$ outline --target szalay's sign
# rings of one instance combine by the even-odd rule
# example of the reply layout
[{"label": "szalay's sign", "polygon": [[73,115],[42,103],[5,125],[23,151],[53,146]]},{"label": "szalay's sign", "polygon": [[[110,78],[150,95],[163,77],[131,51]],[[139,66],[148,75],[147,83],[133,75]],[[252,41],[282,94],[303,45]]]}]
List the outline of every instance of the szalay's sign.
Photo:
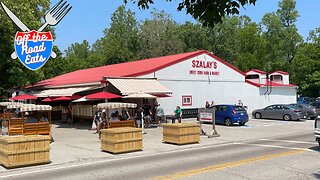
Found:
[{"label": "szalay's sign", "polygon": [[43,66],[48,60],[50,56],[52,51],[53,43],[52,36],[50,32],[39,32],[32,30],[34,31],[28,32],[18,32],[16,33],[14,45],[16,53],[18,57],[22,64],[26,66],[27,68],[32,70],[36,70]]},{"label": "szalay's sign", "polygon": [[43,24],[37,31],[33,30],[32,31],[12,12],[0,1],[1,5],[3,9],[11,20],[21,29],[21,32],[17,32],[15,38],[14,45],[15,51],[11,55],[12,58],[15,59],[18,57],[22,64],[29,69],[34,71],[40,68],[47,62],[50,57],[55,58],[56,56],[55,52],[52,51],[53,44],[53,40],[52,36],[50,32],[42,32],[48,25],[53,26],[57,25],[67,13],[71,10],[72,6],[63,0],[61,0],[46,13],[44,19],[45,22]]},{"label": "szalay's sign", "polygon": [[195,60],[190,61],[192,62],[191,67],[194,69],[189,70],[189,74],[194,75],[202,75],[213,76],[217,76],[221,74],[219,73],[221,72],[217,71],[218,66],[216,61],[211,61]]}]

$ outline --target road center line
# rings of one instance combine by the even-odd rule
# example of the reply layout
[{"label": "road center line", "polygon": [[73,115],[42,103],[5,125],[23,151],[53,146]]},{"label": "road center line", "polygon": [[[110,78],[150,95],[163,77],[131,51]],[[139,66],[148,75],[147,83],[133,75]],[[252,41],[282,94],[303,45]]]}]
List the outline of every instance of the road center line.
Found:
[{"label": "road center line", "polygon": [[271,154],[257,157],[245,159],[237,161],[221,164],[210,166],[203,168],[196,169],[182,172],[165,176],[162,176],[153,178],[153,180],[165,180],[180,179],[180,178],[192,176],[209,172],[234,167],[243,165],[256,162],[258,161],[262,161],[280,157],[292,155],[300,153],[305,152],[305,150],[291,150],[293,151],[289,151],[275,154]]},{"label": "road center line", "polygon": [[308,142],[302,141],[297,141],[285,140],[281,140],[267,139],[260,139],[258,140],[266,141],[281,142],[290,143],[305,144],[310,144],[317,145],[317,143]]}]

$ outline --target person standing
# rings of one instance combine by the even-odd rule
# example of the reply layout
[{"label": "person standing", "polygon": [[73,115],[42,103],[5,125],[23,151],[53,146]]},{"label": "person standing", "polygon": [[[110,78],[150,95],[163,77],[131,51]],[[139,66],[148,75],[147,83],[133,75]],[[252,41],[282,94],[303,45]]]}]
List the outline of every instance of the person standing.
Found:
[{"label": "person standing", "polygon": [[182,110],[181,110],[180,106],[176,106],[176,108],[174,112],[172,123],[175,123],[175,119],[178,119],[178,123],[181,123],[182,114]]},{"label": "person standing", "polygon": [[215,105],[214,101],[212,101],[210,107],[213,107]]},{"label": "person standing", "polygon": [[138,128],[141,128],[142,120],[143,116],[142,112],[143,114],[143,110],[141,106],[140,107],[136,112],[136,123]]},{"label": "person standing", "polygon": [[206,109],[210,108],[210,106],[209,101],[206,101],[205,107]]},{"label": "person standing", "polygon": [[144,113],[145,127],[150,127],[151,116],[152,114],[151,110],[151,106],[150,105],[146,105],[148,106],[145,106]]},{"label": "person standing", "polygon": [[162,107],[161,107],[159,103],[158,106],[156,108],[156,116],[158,123],[158,128],[160,128],[162,119],[163,119],[164,115],[164,111]]}]

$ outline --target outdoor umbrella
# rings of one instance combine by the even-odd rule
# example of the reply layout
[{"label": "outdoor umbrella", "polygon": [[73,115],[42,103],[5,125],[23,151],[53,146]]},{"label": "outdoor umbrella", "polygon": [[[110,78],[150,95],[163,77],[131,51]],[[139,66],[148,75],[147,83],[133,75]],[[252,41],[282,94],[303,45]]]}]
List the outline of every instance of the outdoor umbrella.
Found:
[{"label": "outdoor umbrella", "polygon": [[55,101],[68,101],[72,100],[70,97],[62,96],[59,97],[52,100]]},{"label": "outdoor umbrella", "polygon": [[122,98],[126,98],[141,99],[156,99],[157,97],[150,94],[139,92],[141,93],[136,93],[125,96]]},{"label": "outdoor umbrella", "polygon": [[81,98],[83,96],[77,95],[73,95],[70,97],[73,101],[74,100]]},{"label": "outdoor umbrella", "polygon": [[19,95],[15,97],[8,99],[11,100],[33,100],[38,98],[35,96],[30,95],[26,94],[22,94],[24,95]]},{"label": "outdoor umbrella", "polygon": [[96,93],[85,96],[86,99],[110,99],[117,98],[121,98],[121,96],[107,92],[99,92],[97,93]]},{"label": "outdoor umbrella", "polygon": [[44,99],[43,98],[42,102],[52,102],[53,101],[52,98],[49,97]]}]

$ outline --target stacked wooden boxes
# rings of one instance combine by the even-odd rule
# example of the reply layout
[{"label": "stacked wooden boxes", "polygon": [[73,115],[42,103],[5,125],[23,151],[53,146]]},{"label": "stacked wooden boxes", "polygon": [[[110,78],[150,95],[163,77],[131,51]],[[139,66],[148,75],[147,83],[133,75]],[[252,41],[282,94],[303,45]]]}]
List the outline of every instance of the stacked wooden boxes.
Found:
[{"label": "stacked wooden boxes", "polygon": [[200,132],[199,125],[194,123],[178,123],[176,124],[163,124],[163,141],[166,142],[180,145],[184,144],[197,143],[200,141]]},{"label": "stacked wooden boxes", "polygon": [[101,130],[101,149],[108,152],[115,153],[121,153],[142,150],[143,146],[142,145],[142,129],[138,128],[128,127],[120,127],[122,128],[117,128],[105,129]]},{"label": "stacked wooden boxes", "polygon": [[50,144],[51,140],[50,136],[38,135],[31,135],[29,136],[4,136],[0,137],[0,164],[8,168],[32,165],[39,164],[50,163]]}]

